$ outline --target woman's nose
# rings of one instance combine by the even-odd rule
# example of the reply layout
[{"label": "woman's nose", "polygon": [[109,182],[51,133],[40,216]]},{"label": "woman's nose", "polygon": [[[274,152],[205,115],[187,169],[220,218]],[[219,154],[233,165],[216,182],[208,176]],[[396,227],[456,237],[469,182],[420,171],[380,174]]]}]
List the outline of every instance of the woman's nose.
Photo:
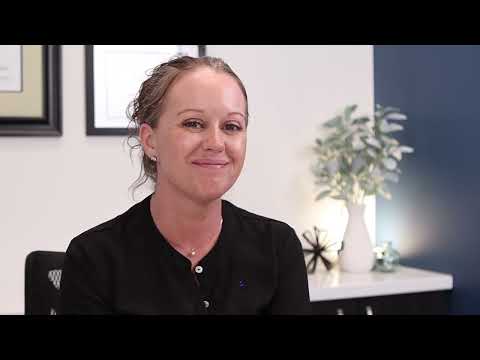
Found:
[{"label": "woman's nose", "polygon": [[212,127],[206,132],[205,138],[203,143],[205,151],[206,150],[220,152],[224,150],[225,146],[222,130],[220,129]]}]

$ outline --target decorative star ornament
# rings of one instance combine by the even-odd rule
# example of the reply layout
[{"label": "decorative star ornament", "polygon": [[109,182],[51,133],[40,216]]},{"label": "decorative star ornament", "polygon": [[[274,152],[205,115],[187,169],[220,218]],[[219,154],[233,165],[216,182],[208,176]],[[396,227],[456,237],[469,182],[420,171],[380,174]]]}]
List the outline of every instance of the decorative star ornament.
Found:
[{"label": "decorative star ornament", "polygon": [[306,266],[307,267],[307,271],[310,275],[315,272],[317,265],[318,259],[320,259],[327,270],[332,269],[335,264],[331,259],[332,255],[335,255],[338,251],[331,249],[336,243],[331,243],[327,241],[327,230],[322,230],[314,226],[314,236],[310,230],[305,231],[302,235],[303,237],[312,248],[303,249],[304,254],[307,258],[307,256],[312,255]]}]

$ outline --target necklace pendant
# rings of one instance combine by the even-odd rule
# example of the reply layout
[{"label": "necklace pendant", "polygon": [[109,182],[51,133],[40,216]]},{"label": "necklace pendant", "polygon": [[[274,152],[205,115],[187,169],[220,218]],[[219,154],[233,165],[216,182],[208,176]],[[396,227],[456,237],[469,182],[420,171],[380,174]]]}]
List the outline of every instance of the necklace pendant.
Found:
[{"label": "necklace pendant", "polygon": [[192,249],[190,253],[190,256],[195,256],[196,254],[196,253],[195,249]]}]

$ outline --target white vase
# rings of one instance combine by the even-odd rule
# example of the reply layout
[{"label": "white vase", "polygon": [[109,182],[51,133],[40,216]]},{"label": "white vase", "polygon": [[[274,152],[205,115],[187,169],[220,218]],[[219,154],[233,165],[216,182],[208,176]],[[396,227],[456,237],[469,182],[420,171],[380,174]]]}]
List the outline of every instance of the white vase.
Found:
[{"label": "white vase", "polygon": [[365,204],[356,204],[348,202],[347,205],[348,214],[349,216],[343,239],[343,243],[341,251],[339,253],[339,263],[341,271],[356,273],[363,273],[368,272],[374,267],[375,256],[364,218]]}]

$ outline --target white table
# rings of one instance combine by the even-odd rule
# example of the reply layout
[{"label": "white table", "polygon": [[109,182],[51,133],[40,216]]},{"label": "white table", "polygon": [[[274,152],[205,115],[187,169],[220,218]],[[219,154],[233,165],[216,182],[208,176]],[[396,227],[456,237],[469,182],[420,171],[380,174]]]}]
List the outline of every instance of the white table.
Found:
[{"label": "white table", "polygon": [[453,287],[453,275],[408,267],[399,266],[395,272],[389,273],[385,273],[374,271],[361,274],[340,272],[337,268],[330,271],[320,270],[313,274],[308,276],[310,297],[311,301],[319,301],[392,295],[434,291],[451,290]]}]

